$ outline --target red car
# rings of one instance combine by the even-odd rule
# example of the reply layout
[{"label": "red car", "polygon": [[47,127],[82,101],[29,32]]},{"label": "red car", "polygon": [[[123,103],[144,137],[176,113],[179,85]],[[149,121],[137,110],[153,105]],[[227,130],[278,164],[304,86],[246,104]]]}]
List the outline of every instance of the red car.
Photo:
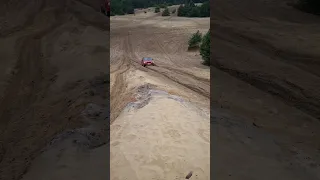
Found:
[{"label": "red car", "polygon": [[141,61],[141,65],[145,67],[145,66],[150,65],[154,66],[155,65],[153,61],[153,58],[149,57],[143,57]]},{"label": "red car", "polygon": [[101,4],[101,12],[106,15],[109,16],[110,16],[110,0],[103,0],[103,2]]}]

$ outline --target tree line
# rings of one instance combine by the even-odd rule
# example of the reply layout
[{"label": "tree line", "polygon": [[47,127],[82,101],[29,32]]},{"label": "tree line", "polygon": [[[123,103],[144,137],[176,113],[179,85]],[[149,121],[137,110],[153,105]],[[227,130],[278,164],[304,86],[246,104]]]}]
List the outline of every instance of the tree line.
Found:
[{"label": "tree line", "polygon": [[191,1],[188,2],[184,4],[181,4],[178,9],[178,16],[189,17],[210,17],[210,1],[206,1],[202,3],[203,4],[199,6],[195,5],[195,3]]},{"label": "tree line", "polygon": [[[192,1],[188,0],[187,1],[185,0],[111,0],[110,2],[111,8],[110,6],[111,13],[109,14],[114,15],[134,14],[134,9],[139,8],[155,7],[158,6],[161,8],[164,8],[168,6],[175,5],[184,4],[188,4]],[[203,3],[207,1],[210,2],[207,0],[193,0],[193,3]]]}]

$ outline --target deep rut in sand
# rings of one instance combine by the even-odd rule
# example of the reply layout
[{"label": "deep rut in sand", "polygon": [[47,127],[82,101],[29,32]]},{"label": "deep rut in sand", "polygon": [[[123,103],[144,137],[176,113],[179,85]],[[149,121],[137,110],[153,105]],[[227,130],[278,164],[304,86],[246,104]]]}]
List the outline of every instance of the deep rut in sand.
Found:
[{"label": "deep rut in sand", "polygon": [[41,97],[43,94],[40,93],[39,90],[45,91],[45,89],[48,85],[48,83],[43,83],[46,81],[44,80],[48,75],[48,73],[45,66],[48,65],[45,61],[41,56],[41,39],[36,39],[32,38],[26,38],[22,40],[18,62],[16,66],[17,74],[14,74],[9,86],[6,91],[4,97],[1,102],[0,106],[1,120],[2,118],[1,124],[6,125],[7,122],[10,121],[10,118],[13,114],[10,115],[10,111],[14,110],[28,110],[29,106],[37,97]]},{"label": "deep rut in sand", "polygon": [[129,70],[132,66],[132,57],[133,52],[130,41],[130,34],[128,33],[121,43],[123,47],[121,47],[125,50],[119,60],[120,62],[118,66],[117,64],[117,70],[113,71],[110,72],[115,74],[114,75],[114,85],[111,89],[110,97],[113,97],[110,99],[111,117],[111,123],[115,120],[125,106],[128,101],[132,101],[131,97],[132,98],[133,98],[131,93],[127,93],[126,90],[127,85],[125,73],[129,71]]},{"label": "deep rut in sand", "polygon": [[[31,145],[24,144],[22,137],[28,138],[27,134],[34,133],[35,129],[32,128],[28,129],[20,129],[23,128],[29,127],[29,118],[35,118],[39,112],[34,103],[42,100],[46,94],[49,87],[54,77],[54,71],[42,56],[41,51],[41,39],[36,39],[32,36],[21,39],[20,51],[16,68],[17,73],[13,75],[9,85],[6,90],[0,105],[0,111],[1,127],[5,127],[0,132],[0,141],[3,148],[1,151],[0,164],[1,173],[2,177],[0,179],[6,177],[5,172],[10,172],[11,166],[2,166],[7,162],[17,163],[16,170],[17,174],[24,169],[24,165],[31,163],[27,153],[21,154],[19,158],[15,158],[21,149],[17,149],[12,151],[17,143],[24,147],[23,151],[31,153],[35,152],[33,148],[27,148]],[[15,159],[21,161],[20,157],[25,159],[21,162],[15,162]]]}]

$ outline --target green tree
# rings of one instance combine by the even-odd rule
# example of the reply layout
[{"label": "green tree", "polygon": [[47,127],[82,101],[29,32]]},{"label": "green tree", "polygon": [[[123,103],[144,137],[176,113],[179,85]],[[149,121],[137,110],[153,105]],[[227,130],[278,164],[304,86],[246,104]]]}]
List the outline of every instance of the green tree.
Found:
[{"label": "green tree", "polygon": [[199,13],[201,17],[210,17],[210,3],[211,2],[207,1],[203,3],[199,8],[200,13]]},{"label": "green tree", "polygon": [[162,12],[162,16],[170,16],[170,13],[168,8],[164,8],[166,9]]},{"label": "green tree", "polygon": [[196,7],[195,3],[193,2],[195,1],[189,0],[191,1],[187,2],[187,5],[191,7]]},{"label": "green tree", "polygon": [[178,9],[178,14],[176,15],[181,16],[185,16],[186,14],[185,10],[184,5],[180,5]]},{"label": "green tree", "polygon": [[166,8],[168,6],[175,4],[187,4],[187,6],[194,6],[194,3],[203,3],[209,0],[110,0],[111,6],[111,14],[116,15],[123,14],[132,13],[132,9],[139,8],[156,7],[153,5],[161,5],[162,8]]},{"label": "green tree", "polygon": [[132,0],[120,0],[122,1],[116,0],[111,0],[110,4],[112,4],[110,8],[111,12],[110,14],[115,15],[119,15],[130,14],[134,13],[134,9],[133,5]]},{"label": "green tree", "polygon": [[201,55],[203,60],[203,64],[210,66],[210,52],[211,50],[210,45],[211,47],[210,38],[210,28],[209,31],[203,36],[202,41],[200,47],[200,55]]},{"label": "green tree", "polygon": [[191,12],[194,7],[190,4],[186,4],[184,7],[184,16],[190,17]]},{"label": "green tree", "polygon": [[193,1],[188,1],[183,5],[181,5],[179,6],[177,15],[179,16],[188,17],[210,17],[210,3],[209,1],[205,1],[201,6],[196,6]]},{"label": "green tree", "polygon": [[202,38],[202,34],[198,31],[192,35],[188,42],[188,46],[189,44],[188,48],[190,49],[194,48],[199,47],[199,45],[201,42]]},{"label": "green tree", "polygon": [[119,1],[115,0],[111,0],[110,4],[112,4],[112,6],[110,8],[111,12],[110,14],[114,15],[118,15],[123,13],[122,3]]},{"label": "green tree", "polygon": [[200,17],[200,9],[198,7],[195,7],[191,8],[191,10],[188,15],[188,17]]},{"label": "green tree", "polygon": [[168,4],[167,6],[167,3],[162,3],[164,4],[160,4],[159,7],[162,8],[167,8]]},{"label": "green tree", "polygon": [[155,13],[159,13],[160,11],[160,7],[156,6],[158,7],[155,7]]},{"label": "green tree", "polygon": [[[153,5],[157,5],[163,7],[161,8],[165,8],[170,5],[175,4],[185,4],[185,6],[179,6],[185,8],[179,8],[177,11],[178,16],[189,16],[192,9],[196,7],[193,3],[199,3],[210,2],[207,0],[157,0],[110,0],[111,8],[110,6],[111,10],[110,14],[113,15],[118,15],[129,14],[133,13],[135,8],[139,8],[156,7]],[[209,15],[203,16],[205,15],[202,15],[203,10],[200,10],[200,16],[203,17],[209,17]],[[196,12],[195,9],[194,12]],[[159,11],[160,13],[160,8]]]}]

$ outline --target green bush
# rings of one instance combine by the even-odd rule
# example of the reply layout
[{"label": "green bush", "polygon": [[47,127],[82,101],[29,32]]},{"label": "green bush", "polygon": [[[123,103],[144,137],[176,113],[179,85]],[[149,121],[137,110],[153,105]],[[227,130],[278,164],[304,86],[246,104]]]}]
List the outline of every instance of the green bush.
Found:
[{"label": "green bush", "polygon": [[188,48],[190,49],[194,48],[199,47],[199,45],[201,42],[202,38],[202,34],[198,31],[192,35],[188,42],[188,46],[189,44]]},{"label": "green bush", "polygon": [[131,6],[130,8],[127,8],[126,11],[128,14],[134,14],[134,10]]},{"label": "green bush", "polygon": [[167,8],[162,12],[162,16],[170,16],[170,13],[168,8]]},{"label": "green bush", "polygon": [[160,7],[157,6],[155,9],[155,13],[159,13],[160,11]]},{"label": "green bush", "polygon": [[210,44],[211,44],[210,41],[210,30],[203,36],[202,41],[200,47],[200,55],[201,55],[203,60],[203,64],[206,65],[210,66],[210,49],[211,51]]},{"label": "green bush", "polygon": [[159,7],[162,8],[167,8],[167,4],[165,2],[164,4],[160,4]]},{"label": "green bush", "polygon": [[192,8],[190,12],[189,12],[187,16],[190,17],[200,17],[200,9],[196,7],[194,8]]},{"label": "green bush", "polygon": [[182,16],[184,14],[183,10],[184,11],[183,5],[180,5],[177,10],[177,14],[178,16]]}]

